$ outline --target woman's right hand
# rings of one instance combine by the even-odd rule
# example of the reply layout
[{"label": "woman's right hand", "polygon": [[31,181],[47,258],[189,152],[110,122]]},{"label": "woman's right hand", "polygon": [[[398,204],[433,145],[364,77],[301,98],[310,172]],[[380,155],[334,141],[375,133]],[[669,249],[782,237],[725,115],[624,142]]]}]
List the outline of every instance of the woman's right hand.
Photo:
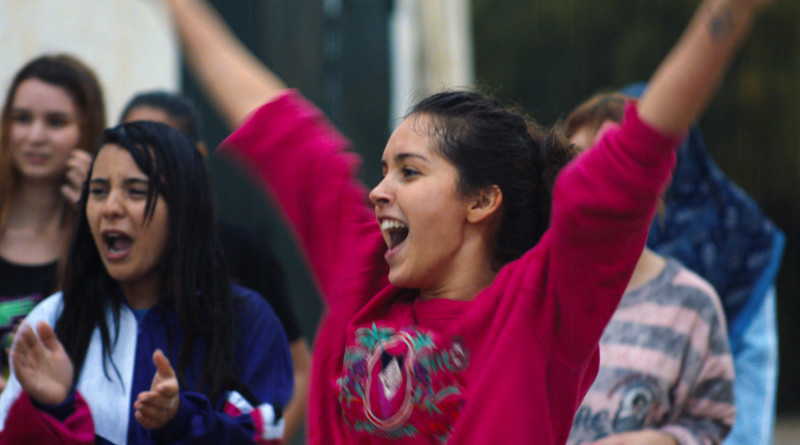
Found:
[{"label": "woman's right hand", "polygon": [[70,204],[76,205],[80,199],[84,182],[86,181],[92,160],[92,156],[84,150],[76,149],[71,153],[67,163],[67,170],[65,174],[65,181],[61,188],[61,193]]},{"label": "woman's right hand", "polygon": [[14,373],[22,388],[32,400],[43,404],[58,405],[66,399],[71,389],[73,374],[73,365],[62,345],[57,339],[53,330],[45,321],[39,321],[36,326],[36,334],[27,322],[23,322],[18,331],[11,349],[11,360]]}]

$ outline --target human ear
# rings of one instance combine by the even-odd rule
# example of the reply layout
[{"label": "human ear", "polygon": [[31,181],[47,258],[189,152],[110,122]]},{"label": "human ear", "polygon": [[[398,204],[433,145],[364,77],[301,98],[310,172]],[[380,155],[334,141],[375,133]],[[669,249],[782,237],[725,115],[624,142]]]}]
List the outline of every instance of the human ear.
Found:
[{"label": "human ear", "polygon": [[497,212],[502,202],[503,197],[501,189],[496,185],[491,185],[482,189],[476,193],[475,197],[470,200],[467,212],[467,220],[471,223],[478,223],[485,220]]}]

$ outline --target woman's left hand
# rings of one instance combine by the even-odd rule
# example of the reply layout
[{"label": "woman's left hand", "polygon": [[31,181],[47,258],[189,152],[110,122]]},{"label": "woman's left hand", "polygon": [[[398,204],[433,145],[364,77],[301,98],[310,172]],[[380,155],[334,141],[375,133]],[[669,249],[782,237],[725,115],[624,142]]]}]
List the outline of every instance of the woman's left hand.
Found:
[{"label": "woman's left hand", "polygon": [[65,174],[65,179],[64,183],[61,187],[61,193],[70,204],[76,205],[80,199],[83,185],[88,175],[92,160],[92,158],[90,154],[80,149],[75,149],[71,153],[67,162],[67,170]]},{"label": "woman's left hand", "polygon": [[169,361],[159,349],[153,355],[153,361],[156,366],[157,371],[153,379],[150,390],[141,392],[134,403],[135,417],[140,424],[149,430],[164,427],[176,414],[180,405],[179,386],[174,370]]},{"label": "woman's left hand", "polygon": [[639,431],[629,432],[612,435],[591,443],[591,445],[678,445],[678,442],[671,435],[655,430],[641,430]]}]

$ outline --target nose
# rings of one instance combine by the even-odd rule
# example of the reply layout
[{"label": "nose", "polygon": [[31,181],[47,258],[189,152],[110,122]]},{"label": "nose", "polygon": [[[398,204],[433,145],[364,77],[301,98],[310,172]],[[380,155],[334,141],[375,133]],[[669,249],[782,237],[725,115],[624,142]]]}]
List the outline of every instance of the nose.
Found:
[{"label": "nose", "polygon": [[369,198],[374,206],[381,205],[385,205],[391,203],[391,196],[387,182],[387,177],[385,177],[369,192]]},{"label": "nose", "polygon": [[44,123],[41,119],[36,119],[30,126],[28,136],[31,142],[39,143],[44,142],[47,138],[47,131]]},{"label": "nose", "polygon": [[102,215],[107,218],[114,218],[122,216],[124,213],[124,206],[122,202],[123,197],[121,192],[115,190],[111,190],[103,202],[102,207]]}]

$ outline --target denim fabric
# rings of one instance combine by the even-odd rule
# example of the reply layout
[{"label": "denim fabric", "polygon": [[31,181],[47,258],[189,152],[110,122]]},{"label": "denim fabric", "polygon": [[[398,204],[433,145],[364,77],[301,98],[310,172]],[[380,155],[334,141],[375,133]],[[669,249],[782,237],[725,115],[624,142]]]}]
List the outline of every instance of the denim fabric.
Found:
[{"label": "denim fabric", "polygon": [[736,376],[734,383],[734,396],[737,409],[736,423],[726,439],[723,445],[771,445],[775,419],[775,405],[777,389],[778,366],[778,341],[776,329],[775,289],[771,288],[747,327],[740,332],[737,343],[731,342]]}]

